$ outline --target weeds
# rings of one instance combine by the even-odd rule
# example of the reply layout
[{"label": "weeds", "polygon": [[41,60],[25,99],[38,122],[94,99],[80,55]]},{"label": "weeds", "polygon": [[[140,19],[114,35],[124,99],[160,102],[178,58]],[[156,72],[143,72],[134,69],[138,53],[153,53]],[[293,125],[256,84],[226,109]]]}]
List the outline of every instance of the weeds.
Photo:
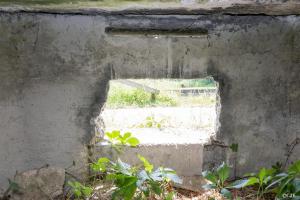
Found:
[{"label": "weeds", "polygon": [[148,93],[141,89],[127,89],[116,87],[112,87],[109,92],[107,102],[107,106],[111,108],[126,107],[137,107],[158,106],[176,106],[176,101],[170,97],[163,95],[159,94],[155,96],[155,98],[149,93]]},{"label": "weeds", "polygon": [[[111,198],[114,200],[122,199],[127,200],[155,199],[172,200],[175,193],[171,184],[176,183],[181,184],[182,180],[177,176],[175,171],[169,168],[160,167],[154,170],[154,166],[145,157],[138,155],[139,160],[141,161],[141,165],[132,166],[124,162],[119,158],[115,161],[110,160],[109,158],[103,157],[99,158],[96,162],[91,163],[90,167],[94,173],[94,177],[101,177],[98,181],[104,180],[104,182],[112,182],[113,186],[113,191]],[[137,147],[139,143],[138,139],[134,137],[129,132],[122,134],[118,131],[112,131],[105,134],[108,141],[115,150],[120,154],[123,150],[122,146]],[[72,195],[79,199],[89,198],[92,195],[93,187],[76,181],[73,182],[69,181],[68,184],[71,188]]]}]

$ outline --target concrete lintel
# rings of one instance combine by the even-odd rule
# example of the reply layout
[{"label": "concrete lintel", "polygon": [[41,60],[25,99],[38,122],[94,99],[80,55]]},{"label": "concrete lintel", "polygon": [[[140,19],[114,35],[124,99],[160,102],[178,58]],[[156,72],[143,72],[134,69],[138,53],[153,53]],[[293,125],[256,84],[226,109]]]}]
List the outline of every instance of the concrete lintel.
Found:
[{"label": "concrete lintel", "polygon": [[9,13],[29,13],[52,14],[75,15],[105,15],[103,16],[112,15],[209,15],[213,14],[234,15],[264,15],[277,16],[300,15],[300,3],[296,1],[290,1],[283,3],[255,3],[250,1],[245,3],[242,1],[232,1],[228,2],[218,2],[194,5],[193,7],[189,6],[186,7],[178,5],[174,6],[163,5],[165,6],[148,7],[144,5],[138,6],[122,7],[118,8],[106,7],[75,6],[63,7],[65,6],[37,6],[39,5],[28,6],[8,4],[9,5],[1,4],[0,12]]}]

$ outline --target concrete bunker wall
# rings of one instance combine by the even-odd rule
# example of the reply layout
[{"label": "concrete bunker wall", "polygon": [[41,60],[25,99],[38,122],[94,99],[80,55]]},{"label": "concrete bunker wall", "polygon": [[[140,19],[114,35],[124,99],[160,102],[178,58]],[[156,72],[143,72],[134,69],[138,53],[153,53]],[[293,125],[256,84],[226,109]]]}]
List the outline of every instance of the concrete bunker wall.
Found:
[{"label": "concrete bunker wall", "polygon": [[[15,171],[39,167],[45,164],[67,167],[75,160],[77,164],[76,169],[86,170],[85,162],[90,151],[89,146],[93,137],[93,118],[98,116],[107,92],[107,84],[110,79],[121,78],[198,78],[210,75],[220,84],[221,108],[220,121],[221,125],[216,139],[227,144],[236,143],[240,145],[237,166],[238,173],[248,172],[263,166],[269,166],[278,160],[284,162],[287,145],[300,135],[300,78],[299,56],[300,45],[300,16],[261,16],[257,15],[241,16],[218,15],[180,16],[144,16],[98,15],[94,16],[32,13],[0,13],[0,20],[0,149],[0,185],[4,185],[6,178],[14,175]],[[178,37],[164,36],[156,38],[142,35],[110,35],[105,33],[106,26],[125,25],[137,26],[169,26],[181,24],[197,27],[204,27],[208,33],[198,37]],[[231,155],[217,145],[207,146],[204,158],[204,167],[210,167],[224,160],[231,161]],[[299,159],[300,148],[296,147],[292,159]]]}]

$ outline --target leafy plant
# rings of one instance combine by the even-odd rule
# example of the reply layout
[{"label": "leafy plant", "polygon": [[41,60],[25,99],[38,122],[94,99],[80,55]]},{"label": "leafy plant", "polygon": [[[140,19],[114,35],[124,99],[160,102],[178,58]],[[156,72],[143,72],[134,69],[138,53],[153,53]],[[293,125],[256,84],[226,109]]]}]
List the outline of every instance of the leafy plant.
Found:
[{"label": "leafy plant", "polygon": [[172,182],[178,183],[182,183],[181,179],[177,176],[174,170],[161,167],[153,171],[154,167],[147,159],[140,155],[138,156],[142,163],[142,166],[133,166],[133,167],[128,164],[123,162],[119,159],[115,162],[110,161],[106,158],[100,158],[97,162],[92,164],[92,169],[96,172],[103,172],[107,173],[106,179],[112,181],[116,187],[112,195],[112,199],[125,199],[123,200],[141,199],[150,197],[157,196],[166,200],[171,200],[174,195],[174,192],[168,190],[168,185]]},{"label": "leafy plant", "polygon": [[258,198],[261,198],[265,193],[269,193],[268,187],[272,180],[275,175],[276,170],[272,168],[273,169],[270,169],[262,168],[257,174],[253,173],[248,174],[244,175],[248,178],[240,180],[239,180],[231,184],[230,188],[235,188],[237,189],[249,186],[257,186],[257,194],[256,194]]},{"label": "leafy plant", "polygon": [[293,164],[288,168],[287,172],[280,173],[275,176],[270,185],[266,188],[275,192],[277,198],[283,198],[287,195],[291,195],[295,198],[300,199],[300,160],[299,160]]},{"label": "leafy plant", "polygon": [[92,194],[93,189],[91,187],[87,186],[84,185],[77,181],[69,181],[68,184],[71,188],[72,194],[74,194],[75,198],[77,199],[81,199],[90,197]]},{"label": "leafy plant", "polygon": [[245,179],[235,181],[229,188],[234,188],[238,189],[250,186],[257,186],[257,197],[260,198],[267,193],[274,193],[278,199],[300,199],[300,160],[291,165],[286,172],[281,172],[282,169],[280,164],[273,165],[271,169],[262,168],[257,174],[254,173],[250,174],[246,174],[247,178]]},{"label": "leafy plant", "polygon": [[105,135],[107,137],[108,141],[114,149],[115,148],[119,153],[122,151],[122,147],[127,146],[134,147],[138,146],[140,142],[139,141],[137,138],[132,136],[132,133],[128,132],[121,134],[119,130],[115,130],[111,132],[106,132]]},{"label": "leafy plant", "polygon": [[227,164],[223,162],[216,170],[209,171],[205,171],[202,173],[203,177],[209,181],[211,182],[203,186],[204,189],[215,189],[219,192],[226,198],[230,199],[232,198],[232,194],[231,193],[228,189],[226,182],[228,180],[230,173],[230,168]]},{"label": "leafy plant", "polygon": [[120,86],[112,85],[112,86],[109,92],[107,102],[108,107],[114,108],[127,107],[137,107],[158,106],[176,106],[177,104],[176,100],[168,96],[160,94],[156,95],[154,100],[152,95],[142,89],[129,89],[125,87]]},{"label": "leafy plant", "polygon": [[163,124],[165,121],[164,119],[159,121],[157,120],[152,116],[148,116],[145,120],[146,121],[142,123],[137,126],[139,128],[157,128],[161,129],[163,125]]}]

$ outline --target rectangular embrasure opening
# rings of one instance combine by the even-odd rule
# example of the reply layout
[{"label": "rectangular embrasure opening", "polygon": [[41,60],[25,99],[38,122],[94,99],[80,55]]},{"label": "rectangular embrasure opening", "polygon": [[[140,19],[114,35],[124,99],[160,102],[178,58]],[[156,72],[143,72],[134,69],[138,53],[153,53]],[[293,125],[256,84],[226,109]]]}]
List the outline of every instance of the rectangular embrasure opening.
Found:
[{"label": "rectangular embrasure opening", "polygon": [[204,143],[208,141],[210,137],[214,135],[217,127],[217,121],[218,99],[218,85],[211,76],[203,79],[129,79],[111,80],[106,103],[100,117],[103,122],[102,126],[103,132],[109,132],[113,130],[119,130],[122,132],[130,132],[140,140],[141,144],[193,144]]}]

